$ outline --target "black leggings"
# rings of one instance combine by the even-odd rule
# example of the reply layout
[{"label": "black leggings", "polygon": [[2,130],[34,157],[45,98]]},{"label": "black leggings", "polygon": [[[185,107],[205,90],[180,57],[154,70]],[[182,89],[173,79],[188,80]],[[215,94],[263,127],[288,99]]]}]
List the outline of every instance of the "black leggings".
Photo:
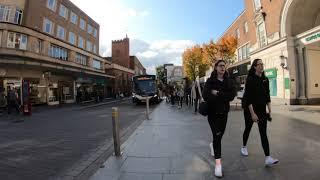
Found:
[{"label": "black leggings", "polygon": [[215,157],[215,159],[220,159],[221,157],[221,141],[226,127],[228,114],[226,113],[222,113],[224,114],[209,114],[208,117],[208,121],[212,132],[213,138],[213,146]]},{"label": "black leggings", "polygon": [[[262,119],[263,118],[259,118],[258,127],[259,127],[259,131],[262,145],[265,155],[265,156],[269,156],[270,155],[269,148],[269,144],[267,134],[267,119],[259,120]],[[251,115],[249,109],[244,109],[245,127],[245,129],[243,135],[243,145],[244,147],[245,145],[246,147],[250,132],[254,122],[253,121],[251,117]]]}]

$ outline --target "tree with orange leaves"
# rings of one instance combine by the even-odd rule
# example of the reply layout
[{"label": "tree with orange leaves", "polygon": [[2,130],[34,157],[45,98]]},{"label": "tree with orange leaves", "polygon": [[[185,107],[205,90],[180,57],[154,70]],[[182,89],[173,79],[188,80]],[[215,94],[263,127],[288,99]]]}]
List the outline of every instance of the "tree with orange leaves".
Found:
[{"label": "tree with orange leaves", "polygon": [[205,74],[206,70],[208,70],[210,62],[204,59],[206,58],[203,58],[203,48],[198,45],[195,46],[187,49],[186,49],[183,54],[183,65],[184,71],[188,78],[193,81],[199,76],[199,77],[203,77]]},{"label": "tree with orange leaves", "polygon": [[232,64],[234,62],[236,53],[235,55],[235,53],[237,48],[237,45],[238,43],[236,38],[232,36],[227,36],[229,37],[224,37],[220,40],[218,44],[219,50],[219,57],[224,60],[229,64]]},{"label": "tree with orange leaves", "polygon": [[208,62],[210,62],[210,65],[213,65],[218,58],[219,50],[219,48],[217,44],[212,41],[214,40],[211,40],[208,44],[204,44],[203,47],[203,58]]}]

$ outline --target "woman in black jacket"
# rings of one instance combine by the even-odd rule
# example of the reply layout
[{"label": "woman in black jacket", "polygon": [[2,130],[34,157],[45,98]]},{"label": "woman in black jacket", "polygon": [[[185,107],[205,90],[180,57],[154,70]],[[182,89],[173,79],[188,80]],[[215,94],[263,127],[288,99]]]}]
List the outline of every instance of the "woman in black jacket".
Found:
[{"label": "woman in black jacket", "polygon": [[[243,146],[241,149],[241,154],[244,156],[248,156],[248,152],[246,147],[251,128],[254,122],[258,124],[260,136],[262,144],[263,149],[266,157],[265,162],[265,166],[270,166],[275,164],[279,162],[279,160],[275,159],[270,156],[269,148],[269,144],[267,134],[267,120],[270,116],[271,111],[269,81],[266,77],[264,73],[263,64],[261,59],[255,59],[252,64],[247,78],[245,88],[245,92],[243,98],[243,103],[245,123],[245,129],[243,135]],[[268,109],[268,115],[266,110],[266,106]]]},{"label": "woman in black jacket", "polygon": [[[236,93],[233,81],[228,77],[228,73],[226,71],[226,64],[224,60],[219,60],[215,63],[214,70],[211,74],[211,77],[207,81],[204,88],[203,95],[204,100],[208,103],[209,110],[208,111],[208,120],[213,136],[213,142],[209,144],[211,148],[211,153],[215,158],[215,176],[222,177],[221,154],[221,140],[223,136],[226,126],[228,114],[230,107],[230,103],[234,98]],[[214,152],[212,152],[213,148]]]}]

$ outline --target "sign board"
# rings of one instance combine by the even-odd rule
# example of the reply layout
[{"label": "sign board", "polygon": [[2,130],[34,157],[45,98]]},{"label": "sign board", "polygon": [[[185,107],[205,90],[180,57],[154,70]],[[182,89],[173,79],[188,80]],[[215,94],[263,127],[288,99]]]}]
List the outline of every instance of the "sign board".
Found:
[{"label": "sign board", "polygon": [[276,78],[277,76],[277,69],[275,68],[271,68],[273,69],[269,69],[265,70],[265,76],[269,78]]},{"label": "sign board", "polygon": [[315,42],[320,41],[320,32],[315,32],[317,33],[314,33],[305,38],[304,37],[301,41],[305,44],[310,44]]}]

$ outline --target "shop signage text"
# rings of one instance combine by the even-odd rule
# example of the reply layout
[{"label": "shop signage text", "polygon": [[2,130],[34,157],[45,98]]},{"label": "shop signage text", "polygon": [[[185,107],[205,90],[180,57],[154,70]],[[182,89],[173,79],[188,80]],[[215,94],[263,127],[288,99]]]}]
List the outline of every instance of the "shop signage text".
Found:
[{"label": "shop signage text", "polygon": [[277,76],[277,72],[276,68],[271,68],[273,69],[269,69],[265,70],[265,76],[269,78],[276,78]]},{"label": "shop signage text", "polygon": [[317,41],[320,40],[320,32],[316,32],[318,33],[315,33],[305,38],[304,41],[305,44],[309,44]]}]

